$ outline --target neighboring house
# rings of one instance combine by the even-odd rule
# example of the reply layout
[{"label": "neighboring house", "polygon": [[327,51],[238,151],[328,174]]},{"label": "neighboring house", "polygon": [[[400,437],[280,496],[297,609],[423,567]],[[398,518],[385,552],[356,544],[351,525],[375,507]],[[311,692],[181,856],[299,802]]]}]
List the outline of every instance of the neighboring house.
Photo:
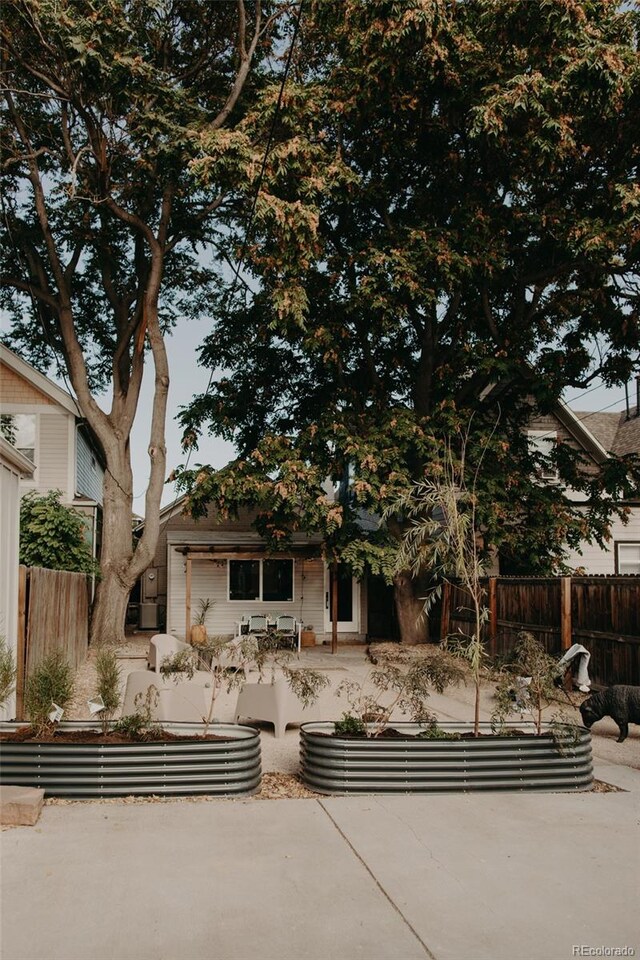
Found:
[{"label": "neighboring house", "polygon": [[[528,431],[531,446],[545,456],[557,443],[567,443],[580,451],[585,462],[584,468],[587,473],[597,471],[610,455],[640,454],[640,406],[637,401],[635,406],[621,412],[576,411],[559,402],[550,415],[533,420]],[[640,574],[640,490],[638,497],[621,503],[628,509],[628,523],[615,518],[611,523],[611,539],[604,549],[593,543],[584,542],[580,550],[568,550],[565,560],[569,566],[586,574]],[[541,481],[552,484],[557,476],[551,465],[548,470],[541,472]],[[577,493],[574,498],[576,503],[581,502]],[[637,389],[640,394],[640,381]]]},{"label": "neighboring house", "polygon": [[[0,579],[0,634],[6,639],[7,648],[12,652],[16,663],[18,628],[18,595],[20,488],[21,482],[30,480],[34,470],[33,463],[0,436],[0,568],[2,572]],[[0,720],[9,719],[15,717],[15,692],[0,710]]]},{"label": "neighboring house", "polygon": [[[236,634],[238,621],[255,613],[262,613],[272,617],[289,614],[315,630],[317,644],[331,637],[329,571],[321,556],[321,539],[295,533],[289,550],[268,556],[262,538],[252,527],[253,516],[250,511],[241,511],[237,519],[219,519],[212,507],[207,519],[194,520],[182,513],[185,497],[161,511],[161,529],[154,566],[142,578],[140,626],[155,629],[164,619],[167,632],[182,638],[186,636],[187,598],[191,596],[191,623],[198,611],[198,600],[209,598],[212,602],[206,621],[209,634]],[[338,589],[339,613],[338,629],[341,639],[363,640],[367,634],[367,587],[348,574],[340,578]]]},{"label": "neighboring house", "polygon": [[72,396],[4,346],[0,344],[0,412],[3,436],[33,465],[32,475],[21,480],[21,494],[33,490],[41,494],[60,489],[63,504],[75,507],[87,517],[87,537],[94,556],[98,557],[101,532],[104,470],[98,445],[84,421]]}]

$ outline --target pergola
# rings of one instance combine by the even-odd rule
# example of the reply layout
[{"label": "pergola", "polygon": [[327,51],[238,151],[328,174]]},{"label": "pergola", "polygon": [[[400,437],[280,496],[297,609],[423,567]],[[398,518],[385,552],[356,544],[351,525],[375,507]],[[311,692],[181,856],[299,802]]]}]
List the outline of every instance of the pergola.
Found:
[{"label": "pergola", "polygon": [[[259,545],[231,547],[227,545],[214,545],[190,544],[177,547],[175,549],[185,557],[186,565],[186,630],[185,637],[189,642],[191,634],[192,577],[192,561],[249,560],[271,558],[277,558],[284,555],[285,551],[280,553],[268,550],[266,546]],[[287,546],[286,554],[295,558],[306,559],[316,559],[321,558],[322,554],[320,545],[294,545]]]}]

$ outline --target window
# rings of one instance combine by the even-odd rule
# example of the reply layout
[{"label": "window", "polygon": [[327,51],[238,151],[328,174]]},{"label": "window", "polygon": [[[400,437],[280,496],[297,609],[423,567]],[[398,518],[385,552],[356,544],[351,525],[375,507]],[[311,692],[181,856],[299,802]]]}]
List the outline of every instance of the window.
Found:
[{"label": "window", "polygon": [[528,430],[528,436],[529,452],[536,459],[537,463],[536,470],[541,479],[557,479],[558,475],[557,469],[551,458],[557,443],[557,433],[546,430]]},{"label": "window", "polygon": [[616,569],[618,574],[640,574],[640,542],[636,543],[628,542],[616,542]]},{"label": "window", "polygon": [[36,435],[36,414],[4,414],[2,418],[2,433],[11,444],[30,461],[35,464]]},{"label": "window", "polygon": [[293,602],[293,559],[267,559],[263,560],[229,560],[229,601],[242,601],[257,600],[279,602]]}]

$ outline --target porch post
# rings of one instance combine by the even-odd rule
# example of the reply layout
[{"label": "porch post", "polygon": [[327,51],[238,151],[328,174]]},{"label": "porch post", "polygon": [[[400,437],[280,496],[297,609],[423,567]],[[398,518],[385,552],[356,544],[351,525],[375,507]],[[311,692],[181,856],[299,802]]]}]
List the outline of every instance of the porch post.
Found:
[{"label": "porch post", "polygon": [[190,556],[187,552],[186,559],[186,601],[185,605],[186,609],[186,620],[185,641],[190,643],[191,633],[191,597],[192,565],[192,561]]},{"label": "porch post", "polygon": [[572,619],[571,600],[572,591],[571,587],[572,583],[572,578],[568,576],[561,577],[561,611],[560,615],[561,621],[560,637],[561,641],[561,651],[564,652],[570,648],[572,644]]},{"label": "porch post", "polygon": [[330,584],[331,606],[331,617],[332,631],[331,650],[332,654],[337,653],[338,647],[338,633],[337,629],[338,617],[338,569],[337,562],[333,561],[330,568]]}]

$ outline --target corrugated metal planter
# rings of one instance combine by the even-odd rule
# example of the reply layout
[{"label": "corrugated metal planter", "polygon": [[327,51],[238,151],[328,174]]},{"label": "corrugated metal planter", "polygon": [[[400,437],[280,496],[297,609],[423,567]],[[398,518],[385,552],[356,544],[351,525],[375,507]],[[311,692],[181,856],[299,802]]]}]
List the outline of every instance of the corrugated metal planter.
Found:
[{"label": "corrugated metal planter", "polygon": [[[261,782],[260,732],[253,727],[236,724],[214,724],[209,731],[226,740],[198,740],[204,725],[197,723],[165,723],[163,728],[175,735],[184,735],[185,739],[124,744],[61,742],[19,742],[3,741],[0,746],[0,783],[44,788],[47,796],[79,799],[136,795],[178,796],[200,794],[219,796],[249,795],[256,792]],[[69,722],[59,725],[62,730],[96,730],[100,727],[90,722]],[[0,731],[14,730],[25,724],[1,723]]]},{"label": "corrugated metal planter", "polygon": [[[303,724],[301,728],[301,772],[304,783],[313,790],[329,794],[376,793],[426,793],[495,790],[530,791],[571,791],[590,790],[593,780],[591,737],[585,728],[575,727],[558,739],[548,731],[539,736],[516,735],[506,736],[491,735],[490,724],[481,724],[482,737],[456,740],[400,739],[362,739],[330,736],[335,728],[331,722]],[[467,723],[442,723],[442,730],[454,733],[468,733],[474,727]],[[401,734],[415,735],[422,729],[414,723],[392,723]],[[525,732],[535,730],[532,724],[518,723],[517,727]]]}]

